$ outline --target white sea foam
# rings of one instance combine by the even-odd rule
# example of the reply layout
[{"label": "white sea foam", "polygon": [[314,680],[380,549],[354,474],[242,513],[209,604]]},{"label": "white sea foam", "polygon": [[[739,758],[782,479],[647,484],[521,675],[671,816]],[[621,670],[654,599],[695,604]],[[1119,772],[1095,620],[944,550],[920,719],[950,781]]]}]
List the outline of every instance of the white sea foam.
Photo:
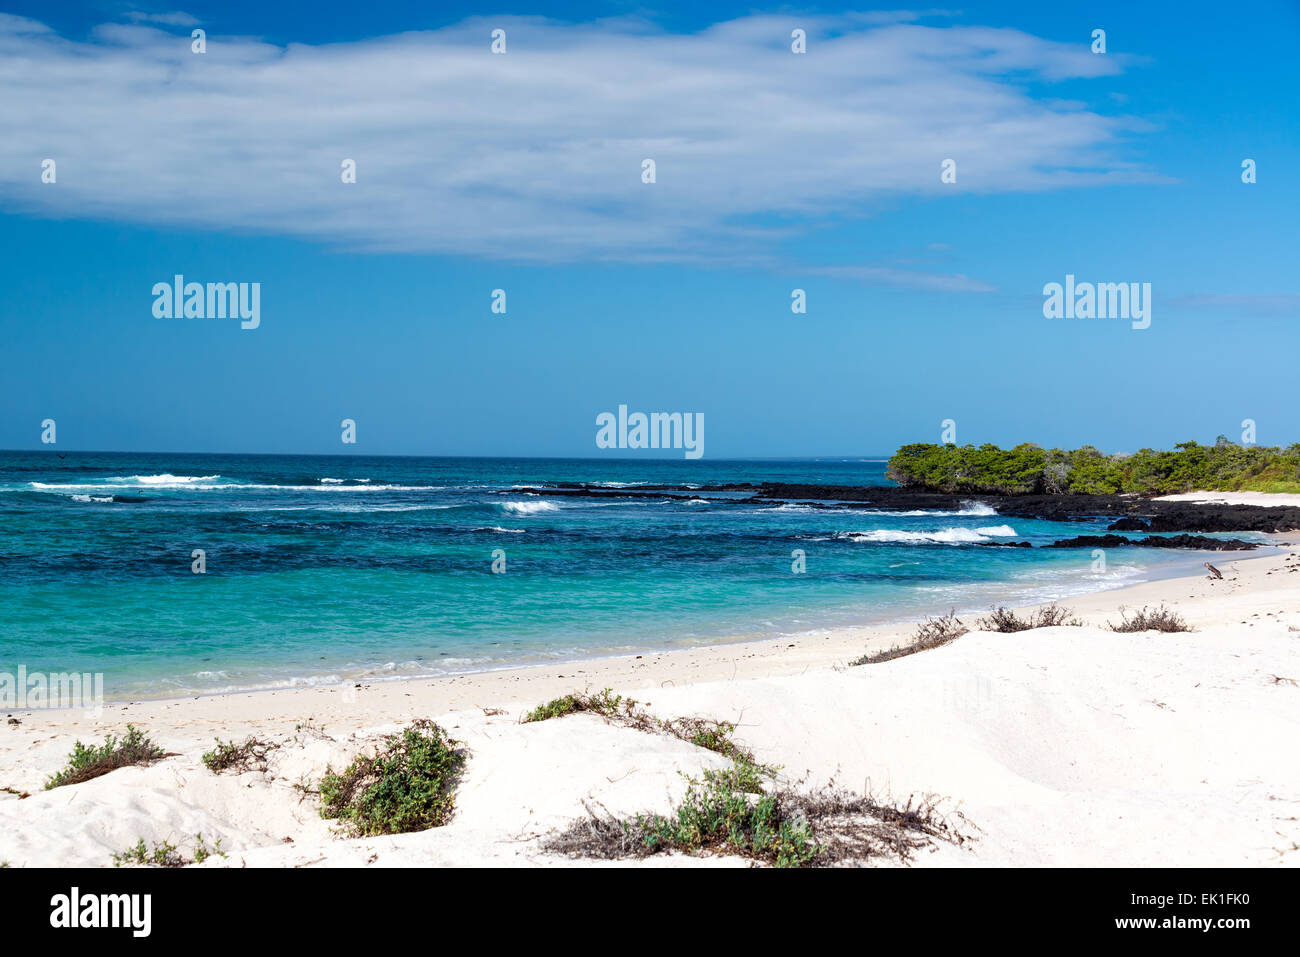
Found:
[{"label": "white sea foam", "polygon": [[130,481],[142,485],[148,485],[167,486],[214,482],[222,477],[218,475],[198,476],[180,476],[167,473],[153,475],[137,475],[127,479],[116,479],[120,481]]},{"label": "white sea foam", "polygon": [[471,530],[475,532],[482,532],[505,533],[518,534],[525,533],[526,529],[514,529],[497,526],[491,526],[489,527],[478,527]]},{"label": "white sea foam", "polygon": [[222,477],[218,475],[204,476],[179,476],[165,473],[158,475],[141,475],[125,477],[113,477],[90,483],[53,483],[31,482],[29,487],[36,490],[61,492],[74,491],[100,491],[108,489],[138,489],[142,488],[165,489],[204,489],[228,487],[238,487],[226,483],[216,484]]},{"label": "white sea foam", "polygon": [[304,511],[326,513],[343,513],[347,514],[447,510],[459,507],[451,504],[383,504],[377,505],[355,504],[340,504],[336,505],[251,506],[239,507],[235,511],[244,512],[289,512]]},{"label": "white sea foam", "polygon": [[856,542],[889,543],[921,543],[966,544],[987,542],[991,537],[1013,537],[1018,533],[1008,525],[1001,525],[974,529],[959,527],[952,527],[934,531],[917,531],[897,529],[880,529],[864,531],[838,532],[835,537]]},{"label": "white sea foam", "polygon": [[513,514],[528,515],[557,511],[561,507],[555,503],[544,501],[508,501],[501,504],[502,509]]},{"label": "white sea foam", "polygon": [[893,511],[879,510],[883,514],[889,514],[912,517],[945,517],[968,516],[979,517],[997,515],[996,509],[982,502],[969,502],[964,504],[960,510],[919,510]]},{"label": "white sea foam", "polygon": [[330,493],[395,491],[411,492],[443,491],[447,486],[379,485],[369,484],[347,485],[286,485],[249,483],[230,480],[211,482],[207,479],[220,479],[220,476],[201,477],[173,476],[176,481],[168,482],[166,476],[113,477],[92,483],[52,483],[32,482],[25,487],[32,490],[60,492],[77,491],[99,491],[115,489],[130,490],[148,489],[156,490],[209,491],[284,491]]}]

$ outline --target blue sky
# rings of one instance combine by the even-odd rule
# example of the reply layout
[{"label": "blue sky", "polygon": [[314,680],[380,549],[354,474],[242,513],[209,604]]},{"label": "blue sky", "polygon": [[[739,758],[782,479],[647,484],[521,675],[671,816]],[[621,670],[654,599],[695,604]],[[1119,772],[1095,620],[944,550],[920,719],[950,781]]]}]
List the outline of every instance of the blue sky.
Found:
[{"label": "blue sky", "polygon": [[[1262,444],[1300,442],[1295,359],[1300,352],[1299,5],[1264,2],[1234,17],[1177,4],[970,4],[955,14],[711,4],[510,6],[188,3],[181,9],[124,4],[5,4],[0,22],[0,336],[0,448],[39,448],[41,419],[55,418],[61,449],[595,456],[595,415],[618,408],[704,413],[709,457],[887,454],[906,441],[938,441],[941,419],[956,419],[959,442],[1091,444],[1118,451],[1238,433],[1253,418]],[[261,282],[261,325],[154,317],[151,287],[179,272],[194,281]],[[1152,322],[1044,319],[1042,287],[1071,273],[1081,281],[1152,283]],[[358,421],[358,445],[339,445],[341,419]],[[807,290],[808,314],[790,313],[791,289]],[[791,29],[807,30],[808,53],[790,53]],[[358,183],[340,183],[341,159],[357,160]],[[507,54],[490,54],[490,31],[506,29]],[[207,54],[190,52],[193,27],[207,30]],[[957,183],[940,183],[940,162],[956,159]],[[57,160],[57,183],[39,182],[44,158]],[[1257,161],[1258,183],[1241,183],[1242,159]],[[490,312],[495,288],[507,290],[507,315]],[[642,158],[656,159],[657,182],[641,183]],[[1096,28],[1108,34],[1104,56],[1088,49]]]}]

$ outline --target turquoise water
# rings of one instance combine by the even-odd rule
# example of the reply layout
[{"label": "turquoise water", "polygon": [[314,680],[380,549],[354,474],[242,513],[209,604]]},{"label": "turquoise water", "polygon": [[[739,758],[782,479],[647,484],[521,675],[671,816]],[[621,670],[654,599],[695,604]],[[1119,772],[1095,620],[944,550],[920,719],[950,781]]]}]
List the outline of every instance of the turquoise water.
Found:
[{"label": "turquoise water", "polygon": [[[104,672],[108,698],[161,696],[461,672],[534,662],[779,635],[1081,593],[1198,567],[1201,555],[1136,549],[1110,550],[1105,573],[1093,570],[1090,550],[998,549],[981,544],[1001,539],[1040,542],[1103,530],[1106,521],[1061,523],[1004,518],[976,501],[956,511],[896,513],[737,503],[742,493],[707,491],[709,484],[773,481],[850,485],[886,485],[883,460],[751,462],[96,454],[0,453],[0,670]],[[610,501],[524,493],[518,487],[565,482],[600,483],[627,493]],[[702,501],[675,501],[637,488],[649,484],[698,486]],[[206,574],[192,573],[194,549],[206,551]],[[806,574],[792,573],[794,549],[806,552]],[[505,573],[491,572],[495,549],[505,550]]]}]

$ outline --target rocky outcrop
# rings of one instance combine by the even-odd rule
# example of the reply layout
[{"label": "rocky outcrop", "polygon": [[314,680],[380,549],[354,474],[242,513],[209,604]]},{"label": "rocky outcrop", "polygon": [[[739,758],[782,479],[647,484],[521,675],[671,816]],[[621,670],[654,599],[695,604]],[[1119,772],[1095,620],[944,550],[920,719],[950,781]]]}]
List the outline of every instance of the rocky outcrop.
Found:
[{"label": "rocky outcrop", "polygon": [[1137,547],[1171,548],[1216,551],[1250,550],[1258,547],[1258,543],[1235,539],[1216,539],[1201,535],[1182,534],[1167,536],[1149,536],[1142,538],[1127,538],[1118,534],[1077,536],[1071,539],[1059,540],[1045,547],[1056,548],[1104,548]]}]

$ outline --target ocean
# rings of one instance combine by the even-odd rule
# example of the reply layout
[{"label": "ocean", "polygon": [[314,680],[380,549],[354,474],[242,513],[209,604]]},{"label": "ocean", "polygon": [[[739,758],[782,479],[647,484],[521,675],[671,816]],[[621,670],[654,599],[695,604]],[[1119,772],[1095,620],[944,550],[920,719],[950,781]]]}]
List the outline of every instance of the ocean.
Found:
[{"label": "ocean", "polygon": [[[1022,540],[1036,544],[1104,530],[1106,520],[1062,523],[1002,517],[978,498],[947,511],[886,512],[740,502],[747,492],[708,490],[711,485],[767,482],[876,486],[889,484],[882,459],[806,461],[604,460],[72,453],[0,452],[0,671],[103,673],[108,699],[162,697],[426,676],[792,634],[1069,596],[1198,569],[1202,555],[1146,549],[1111,549],[1101,570],[1088,549],[990,548],[988,542]],[[561,483],[588,483],[621,493],[600,500],[546,493]],[[677,499],[645,487],[676,486]]]}]

